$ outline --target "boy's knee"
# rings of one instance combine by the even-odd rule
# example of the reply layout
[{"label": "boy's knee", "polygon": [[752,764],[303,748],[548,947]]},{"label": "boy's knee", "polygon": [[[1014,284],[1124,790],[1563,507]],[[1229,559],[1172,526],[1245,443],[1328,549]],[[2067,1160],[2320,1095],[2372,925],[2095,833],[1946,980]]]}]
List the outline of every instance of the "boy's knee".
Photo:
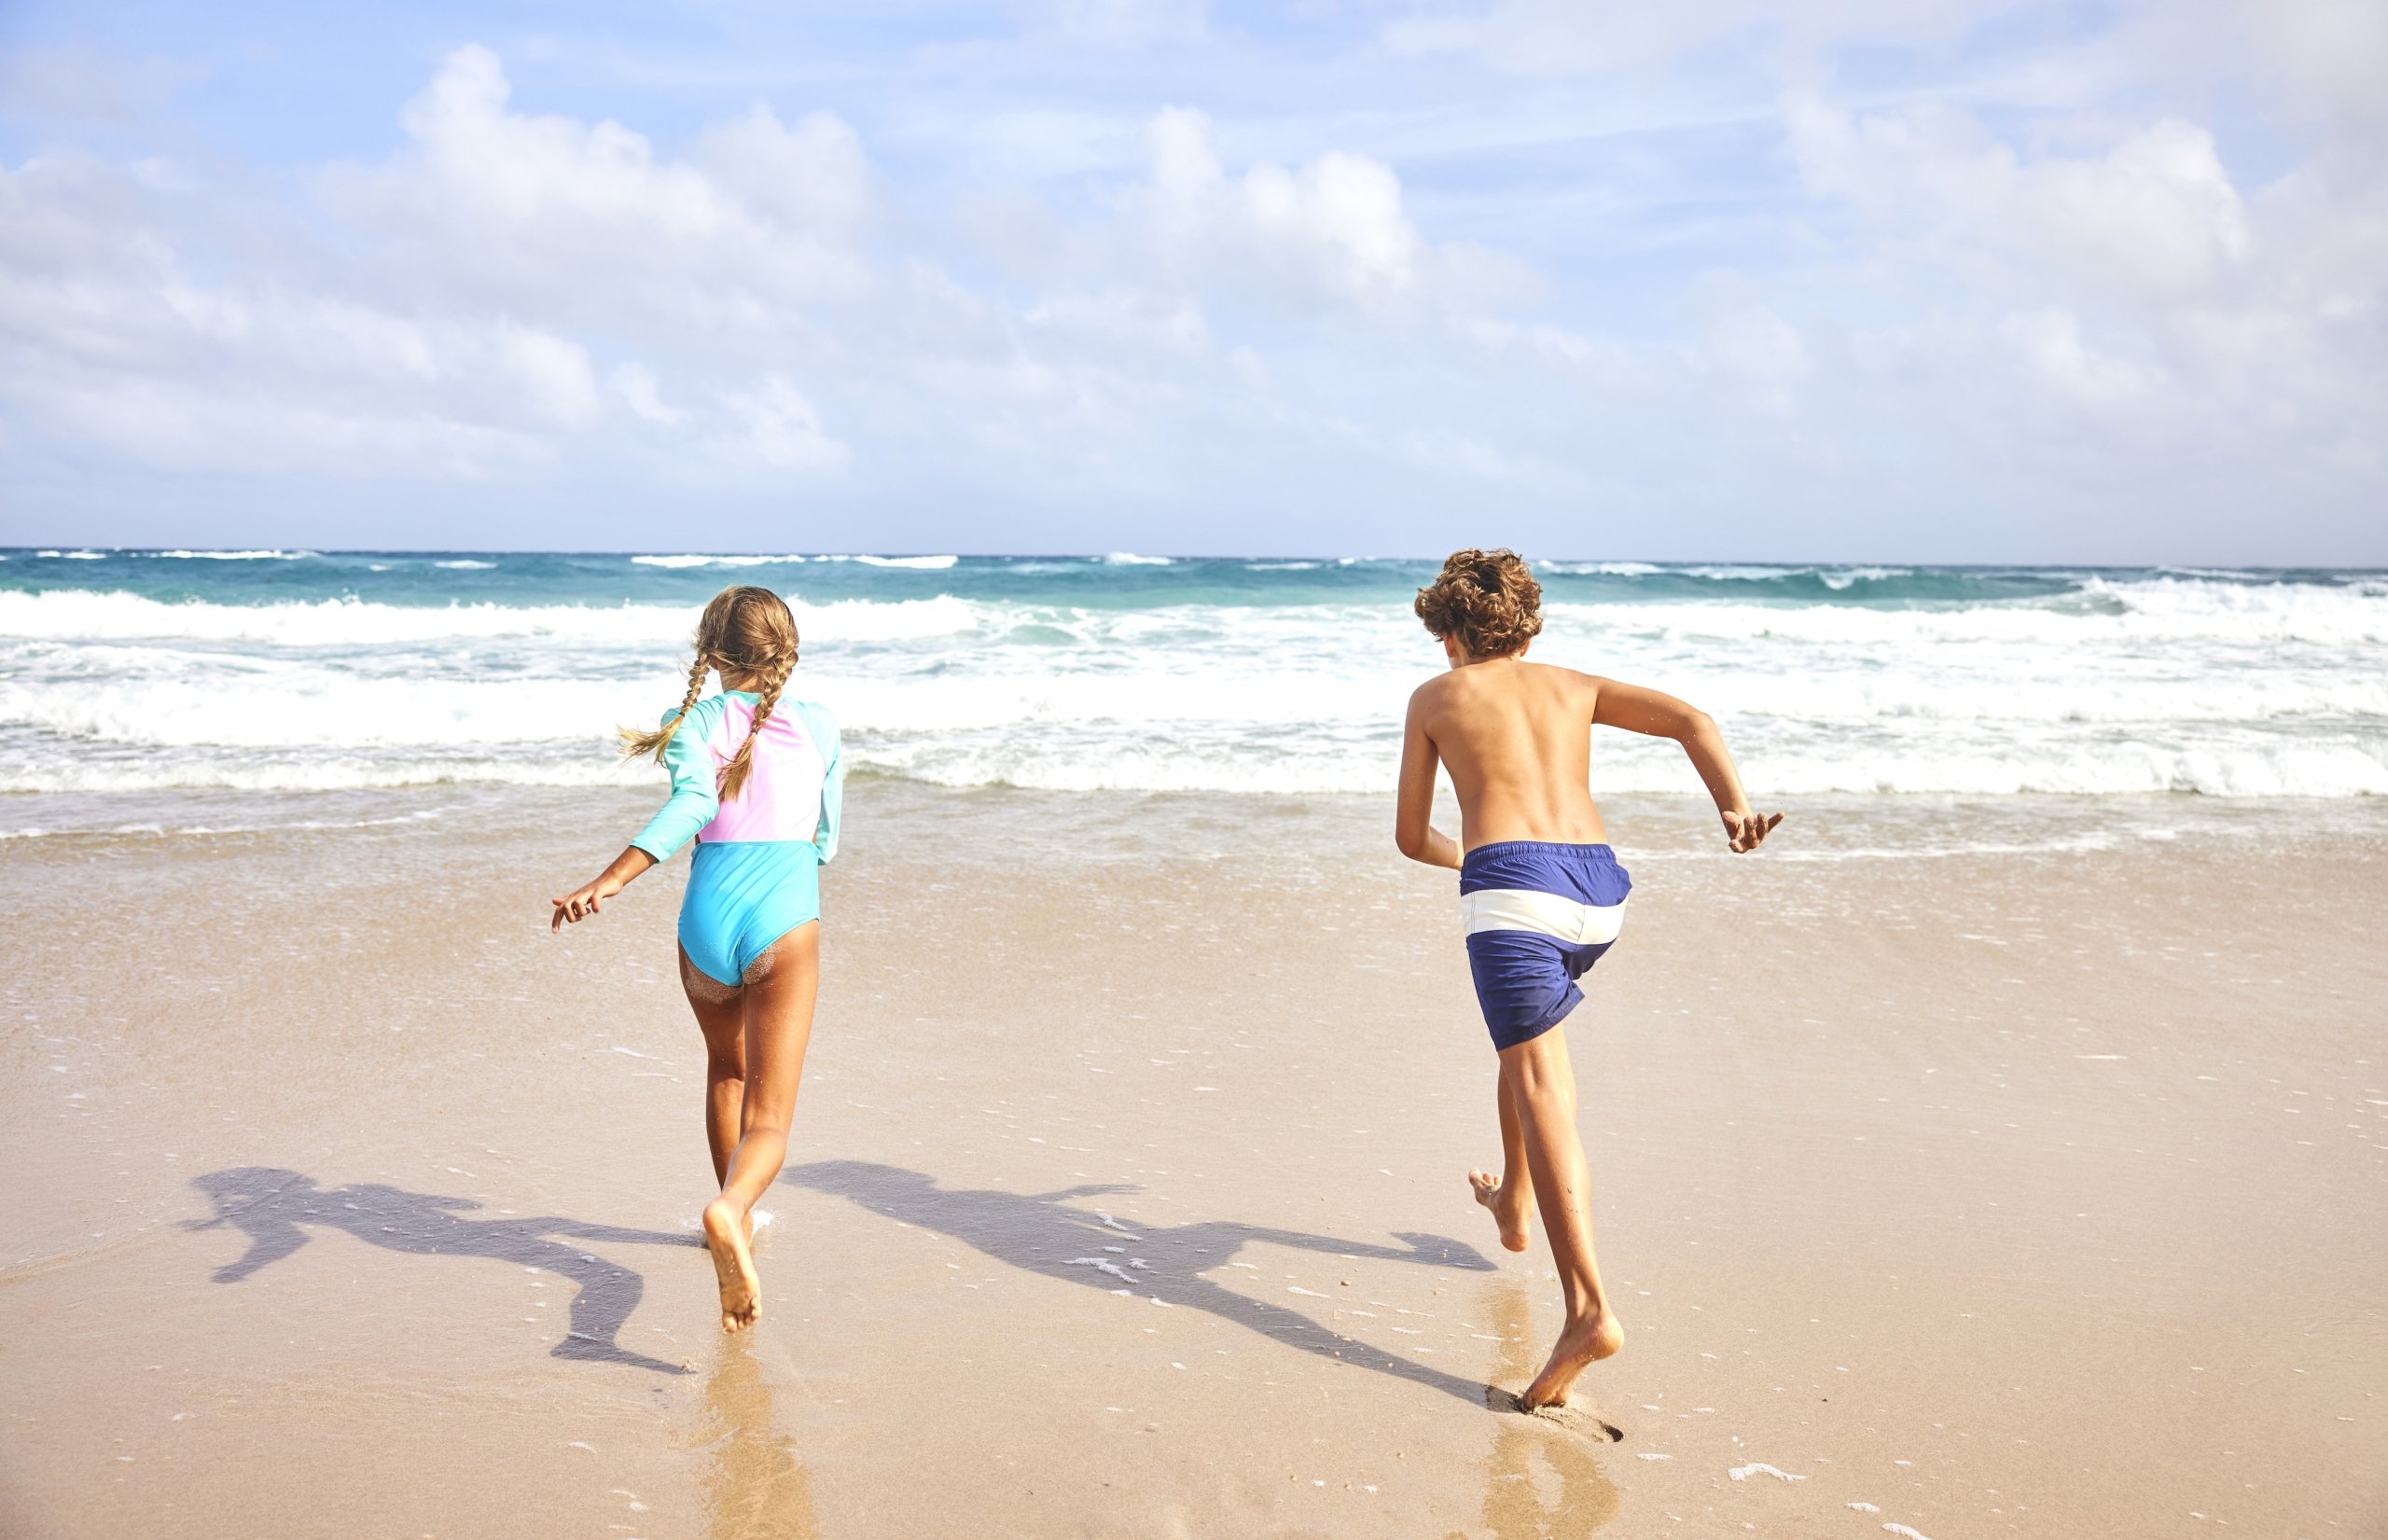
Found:
[{"label": "boy's knee", "polygon": [[1505,1051],[1503,1057],[1506,1068],[1519,1090],[1527,1095],[1545,1095],[1556,1088],[1572,1089],[1562,1043],[1554,1030],[1545,1032]]}]

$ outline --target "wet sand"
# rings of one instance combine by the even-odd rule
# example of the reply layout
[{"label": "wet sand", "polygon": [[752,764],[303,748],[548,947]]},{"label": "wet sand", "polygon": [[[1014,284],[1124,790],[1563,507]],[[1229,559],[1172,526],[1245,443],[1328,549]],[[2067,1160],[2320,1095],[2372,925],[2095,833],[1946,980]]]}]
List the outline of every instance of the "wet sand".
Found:
[{"label": "wet sand", "polygon": [[2367,807],[1895,800],[1795,807],[1777,850],[1729,859],[1689,803],[1619,803],[1612,833],[1637,882],[1631,921],[1571,1026],[1604,1259],[1630,1335],[1583,1391],[1623,1441],[1488,1407],[1531,1376],[1558,1320],[1547,1259],[1502,1253],[1463,1172],[1495,1158],[1492,1057],[1469,1000],[1449,877],[1399,862],[1373,801],[1081,798],[857,784],[847,851],[826,875],[822,1006],[786,1175],[769,1201],[760,1329],[725,1342],[694,1221],[707,1193],[698,1040],[672,977],[678,863],[562,940],[546,935],[546,898],[593,871],[647,809],[639,797],[435,793],[181,805],[157,823],[358,825],[202,834],[90,831],[0,843],[0,1530],[11,1535],[1316,1535],[2010,1534],[2369,1536],[2388,1533],[2388,814]]}]

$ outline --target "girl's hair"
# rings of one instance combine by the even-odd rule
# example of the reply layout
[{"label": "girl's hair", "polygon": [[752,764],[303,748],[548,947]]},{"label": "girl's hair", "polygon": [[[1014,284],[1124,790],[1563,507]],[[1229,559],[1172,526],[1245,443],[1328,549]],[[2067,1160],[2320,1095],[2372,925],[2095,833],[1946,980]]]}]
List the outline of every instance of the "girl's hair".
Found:
[{"label": "girl's hair", "polygon": [[695,654],[680,712],[658,728],[646,731],[618,728],[626,759],[651,754],[658,761],[700,696],[709,671],[760,675],[761,685],[749,732],[734,756],[717,773],[717,794],[724,801],[737,798],[748,778],[756,739],[774,709],[798,659],[798,631],[787,604],[775,593],[760,587],[734,586],[719,592],[704,609],[694,637]]},{"label": "girl's hair", "polygon": [[1490,550],[1467,548],[1449,556],[1434,584],[1419,591],[1413,608],[1430,632],[1440,638],[1456,638],[1466,655],[1477,659],[1507,656],[1521,651],[1542,628],[1540,587],[1523,560],[1506,548]]}]

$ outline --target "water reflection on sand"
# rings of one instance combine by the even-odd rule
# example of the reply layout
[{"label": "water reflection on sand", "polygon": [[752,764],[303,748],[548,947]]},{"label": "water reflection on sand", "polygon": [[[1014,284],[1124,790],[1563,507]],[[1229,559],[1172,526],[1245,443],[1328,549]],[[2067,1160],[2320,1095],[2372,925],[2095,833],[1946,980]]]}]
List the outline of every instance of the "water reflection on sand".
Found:
[{"label": "water reflection on sand", "polygon": [[[1618,1493],[1601,1469],[1591,1445],[1578,1433],[1512,1413],[1496,1417],[1486,1469],[1483,1521],[1498,1540],[1577,1540],[1614,1520],[1619,1509]],[[1489,1378],[1496,1385],[1525,1383],[1537,1368],[1528,1292],[1522,1281],[1506,1277],[1487,1283],[1480,1309],[1501,1340]]]},{"label": "water reflection on sand", "polygon": [[726,1339],[706,1385],[704,1436],[712,1445],[712,1460],[706,1474],[703,1497],[712,1540],[811,1540],[819,1534],[810,1487],[810,1472],[797,1456],[795,1441],[778,1430],[771,1384],[757,1356],[757,1345],[751,1333]]}]

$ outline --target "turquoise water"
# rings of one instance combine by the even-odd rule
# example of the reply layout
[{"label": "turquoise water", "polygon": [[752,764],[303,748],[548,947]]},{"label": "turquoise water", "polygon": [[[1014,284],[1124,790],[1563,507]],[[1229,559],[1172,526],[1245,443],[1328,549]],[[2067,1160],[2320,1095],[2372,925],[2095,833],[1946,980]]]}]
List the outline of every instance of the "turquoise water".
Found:
[{"label": "turquoise water", "polygon": [[[840,711],[858,769],[946,784],[1142,791],[1352,792],[1389,786],[1406,695],[1443,660],[1408,609],[1435,562],[1073,557],[86,551],[0,550],[0,792],[299,791],[447,784],[644,784],[607,750],[616,723],[647,721],[678,700],[696,609],[726,582],[760,582],[790,597],[806,637],[798,688]],[[1752,784],[1776,795],[1892,792],[2340,797],[2388,793],[2388,574],[2335,572],[1690,564],[1536,561],[1548,622],[1534,657],[1672,690],[1724,721]],[[1696,791],[1673,746],[1605,735],[1595,771],[1607,790]]]},{"label": "turquoise water", "polygon": [[[733,556],[556,553],[72,550],[66,548],[0,550],[0,591],[60,589],[126,592],[170,603],[270,604],[340,598],[396,604],[700,604],[729,580],[796,589],[817,601],[919,599],[949,594],[1007,603],[1114,608],[1401,602],[1433,577],[1437,562],[1395,560],[1159,559],[1145,557]],[[2084,585],[2188,576],[2255,587],[2378,587],[2384,575],[2312,569],[2237,570],[1674,564],[1547,561],[1536,569],[1552,603],[1643,603],[1674,601],[1880,606],[1953,605],[2093,597]]]}]

